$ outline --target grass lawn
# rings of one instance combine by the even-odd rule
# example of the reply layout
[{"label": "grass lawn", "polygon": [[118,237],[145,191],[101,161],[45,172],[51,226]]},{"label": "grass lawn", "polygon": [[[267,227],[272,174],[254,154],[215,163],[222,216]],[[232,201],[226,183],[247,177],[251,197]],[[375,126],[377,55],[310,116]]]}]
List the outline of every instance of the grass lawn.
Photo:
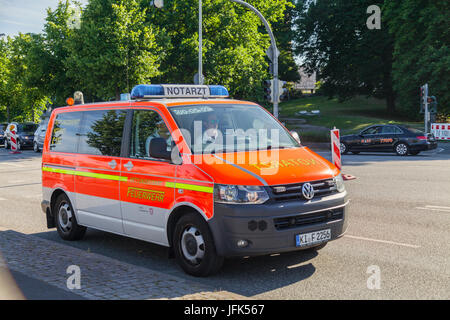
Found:
[{"label": "grass lawn", "polygon": [[[354,99],[341,103],[336,99],[329,99],[325,97],[318,96],[314,97],[310,97],[284,102],[280,104],[281,111],[280,118],[301,118],[305,119],[307,124],[329,128],[335,127],[341,130],[341,134],[347,134],[360,132],[365,127],[376,124],[401,124],[418,128],[423,130],[423,122],[412,122],[401,118],[388,116],[386,112],[386,108],[385,101],[372,98],[356,97]],[[300,135],[305,141],[324,142],[329,141],[329,132],[317,130],[310,129],[301,131]],[[300,116],[295,113],[303,110],[309,111],[314,110],[320,110],[320,116]],[[295,128],[288,124],[289,127]]]}]

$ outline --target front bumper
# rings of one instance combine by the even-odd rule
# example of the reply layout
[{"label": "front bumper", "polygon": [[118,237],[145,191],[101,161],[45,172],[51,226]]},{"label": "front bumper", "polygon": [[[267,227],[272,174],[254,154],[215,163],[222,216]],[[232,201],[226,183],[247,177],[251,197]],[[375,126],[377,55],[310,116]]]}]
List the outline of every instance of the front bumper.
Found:
[{"label": "front bumper", "polygon": [[32,147],[33,145],[33,141],[35,140],[31,139],[20,139],[21,146],[24,147]]},{"label": "front bumper", "polygon": [[[225,257],[261,255],[301,250],[309,247],[296,247],[296,235],[326,229],[331,229],[331,241],[340,237],[346,232],[348,221],[347,217],[349,200],[346,192],[345,192],[314,199],[308,202],[296,201],[274,202],[258,205],[238,205],[214,204],[214,217],[208,221],[213,235],[218,254]],[[297,217],[297,221],[304,221],[299,225],[282,224]],[[248,241],[248,246],[242,248],[237,246],[239,239]]]}]

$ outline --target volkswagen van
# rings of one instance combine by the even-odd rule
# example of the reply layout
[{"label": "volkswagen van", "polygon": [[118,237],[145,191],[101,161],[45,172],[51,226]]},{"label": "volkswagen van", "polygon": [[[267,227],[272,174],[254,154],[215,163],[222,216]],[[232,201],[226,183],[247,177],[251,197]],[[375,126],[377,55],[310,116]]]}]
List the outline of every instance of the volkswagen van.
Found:
[{"label": "volkswagen van", "polygon": [[220,86],[174,85],[138,85],[131,91],[131,100],[112,102],[72,105],[55,109],[50,118],[42,152],[42,184],[43,194],[42,209],[46,215],[48,228],[56,228],[61,238],[71,241],[81,239],[89,227],[166,246],[184,271],[195,276],[207,276],[219,270],[225,258],[260,255],[300,250],[318,250],[328,242],[342,236],[346,230],[349,202],[341,174],[335,166],[300,143],[297,135],[291,133],[265,109],[255,103],[228,99],[228,90]]}]

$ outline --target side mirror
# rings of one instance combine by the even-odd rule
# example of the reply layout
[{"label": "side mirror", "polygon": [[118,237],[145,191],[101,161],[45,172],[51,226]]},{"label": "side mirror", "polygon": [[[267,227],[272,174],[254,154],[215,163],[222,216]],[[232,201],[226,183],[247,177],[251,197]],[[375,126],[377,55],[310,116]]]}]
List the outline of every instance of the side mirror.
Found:
[{"label": "side mirror", "polygon": [[301,144],[301,140],[299,134],[295,131],[290,131],[291,134],[294,139],[300,144]]},{"label": "side mirror", "polygon": [[149,152],[151,157],[154,158],[160,159],[171,160],[171,152],[167,150],[167,144],[165,139],[161,138],[156,138],[155,136],[150,142],[150,148]]}]

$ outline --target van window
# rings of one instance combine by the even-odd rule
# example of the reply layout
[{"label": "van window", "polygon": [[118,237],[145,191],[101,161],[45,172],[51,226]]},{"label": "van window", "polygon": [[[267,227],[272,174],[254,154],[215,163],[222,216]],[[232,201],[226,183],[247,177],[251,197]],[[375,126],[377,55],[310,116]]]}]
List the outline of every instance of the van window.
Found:
[{"label": "van window", "polygon": [[169,131],[162,118],[157,112],[150,110],[135,110],[133,113],[133,117],[130,150],[130,157],[136,158],[151,159],[150,154],[150,142],[153,138],[158,137],[165,138],[168,146],[167,151],[171,151],[173,141]]},{"label": "van window", "polygon": [[80,137],[78,153],[85,154],[111,156],[120,156],[123,130],[126,116],[126,111],[120,110],[97,110],[95,111],[85,111],[82,127],[79,135]]},{"label": "van window", "polygon": [[61,113],[56,116],[55,122],[53,128],[51,141],[50,146],[50,151],[61,152],[75,153],[76,151],[78,137],[77,135],[79,128],[82,115],[82,112],[68,112],[66,113]]},{"label": "van window", "polygon": [[170,107],[169,110],[175,120],[191,150],[194,154],[221,152],[226,151],[231,152],[235,151],[266,150],[273,148],[292,148],[300,146],[298,142],[267,112],[259,106],[235,104],[218,105],[214,104],[207,104],[203,105],[188,105],[184,106]]}]

